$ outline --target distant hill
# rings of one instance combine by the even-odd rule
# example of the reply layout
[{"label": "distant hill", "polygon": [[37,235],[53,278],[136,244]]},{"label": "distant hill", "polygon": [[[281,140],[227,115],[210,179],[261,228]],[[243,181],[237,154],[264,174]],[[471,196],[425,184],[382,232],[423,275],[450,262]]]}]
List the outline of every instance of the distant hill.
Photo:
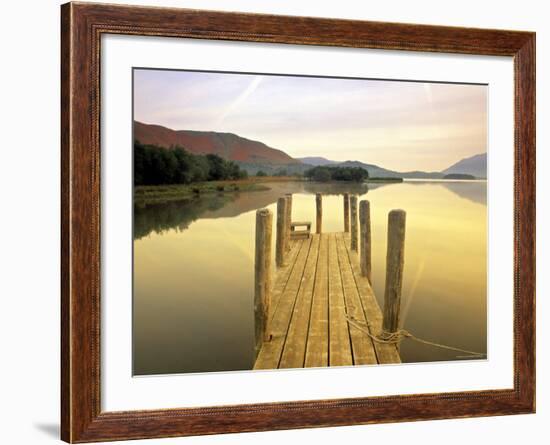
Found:
[{"label": "distant hill", "polygon": [[207,131],[174,130],[158,125],[152,125],[134,121],[134,138],[144,144],[152,144],[167,148],[178,145],[195,154],[216,154],[226,159],[245,163],[275,165],[280,164],[284,165],[301,164],[300,160],[296,160],[280,150],[268,146],[264,143],[252,140],[230,133],[206,132]]},{"label": "distant hill", "polygon": [[307,164],[313,166],[319,166],[334,165],[339,163],[337,161],[329,160],[323,157],[305,157],[301,158],[295,158],[301,161],[302,163]]},{"label": "distant hill", "polygon": [[[369,164],[359,161],[349,161],[340,162],[329,160],[325,158],[300,158],[303,163],[316,166],[321,165],[335,165],[351,167],[360,167],[366,169],[369,173],[369,177],[373,178],[380,177],[389,178],[422,179],[442,179],[447,175],[452,174],[469,175],[478,178],[486,178],[486,153],[468,158],[462,160],[441,172],[409,171],[402,172],[390,170],[373,164]],[[452,176],[446,179],[459,179]]]},{"label": "distant hill", "polygon": [[478,178],[487,178],[487,154],[483,153],[466,158],[459,161],[443,171],[444,175],[451,174],[463,174],[472,175]]},{"label": "distant hill", "polygon": [[449,179],[468,180],[474,180],[477,178],[474,176],[469,174],[457,173],[449,173],[451,174],[447,174],[442,178],[445,179]]},{"label": "distant hill", "polygon": [[399,172],[383,168],[372,164],[368,164],[358,161],[346,161],[338,164],[342,166],[355,167],[360,167],[366,169],[369,173],[369,178],[398,178],[421,179],[439,179],[443,177],[443,174],[439,172],[427,172],[419,171]]},{"label": "distant hill", "polygon": [[419,171],[403,172],[399,172],[383,168],[373,164],[369,164],[359,161],[349,161],[340,162],[331,160],[321,157],[310,157],[308,158],[299,158],[304,164],[308,164],[312,166],[324,166],[328,165],[348,167],[359,167],[367,170],[370,178],[415,178],[422,179],[426,178],[433,179],[438,179],[443,177],[443,174],[439,172],[425,172]]},{"label": "distant hill", "polygon": [[360,167],[367,170],[370,178],[440,179],[449,174],[462,174],[471,175],[477,178],[486,178],[486,154],[477,155],[460,161],[441,172],[432,172],[416,171],[400,172],[391,170],[372,164],[350,160],[342,162],[332,160],[322,157],[313,157],[293,158],[281,150],[270,147],[261,142],[248,139],[232,133],[224,133],[208,131],[175,130],[158,125],[146,124],[134,120],[134,138],[144,144],[152,144],[167,148],[178,145],[195,154],[217,154],[226,159],[236,162],[250,174],[254,175],[260,170],[270,174],[302,174],[313,166],[329,166]]}]

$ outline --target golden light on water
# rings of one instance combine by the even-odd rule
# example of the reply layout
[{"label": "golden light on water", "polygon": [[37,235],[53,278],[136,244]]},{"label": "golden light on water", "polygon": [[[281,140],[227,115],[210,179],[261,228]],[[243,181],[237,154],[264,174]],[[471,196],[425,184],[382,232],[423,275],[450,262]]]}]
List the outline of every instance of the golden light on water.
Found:
[{"label": "golden light on water", "polygon": [[[255,209],[267,206],[275,213],[275,200],[289,191],[293,192],[293,220],[315,221],[315,196],[300,183],[282,185],[276,184],[267,192],[242,193],[229,203],[210,209],[188,221],[175,220],[161,234],[140,226],[146,235],[134,241],[134,369],[137,374],[234,370],[251,368],[253,359],[253,262]],[[375,186],[358,198],[371,201],[373,261],[373,287],[381,305],[384,291],[387,217],[389,211],[398,207],[407,211],[407,217],[402,312],[405,328],[422,338],[477,351],[486,351],[486,305],[487,215],[485,182],[456,183],[419,182]],[[326,194],[323,198],[323,231],[343,231],[342,196]],[[457,359],[455,354],[422,345],[407,343],[400,350],[404,362]]]}]

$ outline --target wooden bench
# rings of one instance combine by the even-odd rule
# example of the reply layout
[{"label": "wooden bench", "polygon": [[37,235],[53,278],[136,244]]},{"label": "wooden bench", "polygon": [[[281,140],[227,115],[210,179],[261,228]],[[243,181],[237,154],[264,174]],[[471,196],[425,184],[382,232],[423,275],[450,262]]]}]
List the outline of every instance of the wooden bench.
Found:
[{"label": "wooden bench", "polygon": [[[291,230],[290,235],[291,239],[309,239],[311,232],[311,222],[307,221],[300,221],[296,222],[291,222],[290,226]],[[297,227],[305,227],[300,230],[296,230]]]}]

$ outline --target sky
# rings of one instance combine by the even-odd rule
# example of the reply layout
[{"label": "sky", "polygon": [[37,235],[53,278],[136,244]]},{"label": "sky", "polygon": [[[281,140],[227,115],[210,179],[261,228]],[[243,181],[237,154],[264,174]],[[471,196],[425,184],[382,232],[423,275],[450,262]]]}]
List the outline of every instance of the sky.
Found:
[{"label": "sky", "polygon": [[136,69],[134,73],[134,119],[144,123],[161,125],[176,130],[196,130],[234,133],[284,151],[293,157],[319,156],[338,161],[357,160],[397,171],[423,170],[428,171],[439,171],[466,157],[486,152],[487,138],[487,87],[482,85],[443,84],[439,83],[242,74]]}]

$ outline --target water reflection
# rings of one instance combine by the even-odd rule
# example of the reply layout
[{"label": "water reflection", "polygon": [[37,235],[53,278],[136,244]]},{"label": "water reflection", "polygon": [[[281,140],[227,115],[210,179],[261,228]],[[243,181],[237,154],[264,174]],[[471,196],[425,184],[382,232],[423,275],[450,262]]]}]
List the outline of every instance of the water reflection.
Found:
[{"label": "water reflection", "polygon": [[[323,230],[328,231],[343,231],[342,194],[349,191],[371,201],[373,258],[373,287],[380,304],[384,293],[387,214],[393,207],[407,210],[407,227],[403,292],[403,319],[406,328],[419,337],[472,350],[486,351],[486,182],[475,183],[415,181],[402,183],[358,185],[293,182],[269,184],[270,190],[206,196],[186,201],[135,207],[134,230],[134,368],[135,374],[157,374],[251,369],[254,357],[253,286],[254,213],[257,208],[267,207],[274,211],[276,200],[286,193],[293,193],[293,220],[313,220],[315,216],[314,193],[323,193]],[[457,359],[454,353],[408,342],[401,349],[402,359],[407,362]]]},{"label": "water reflection", "polygon": [[486,187],[480,187],[479,184],[474,183],[462,182],[449,182],[447,183],[442,183],[441,185],[462,198],[467,199],[475,203],[478,203],[483,205],[487,205],[487,198]]},{"label": "water reflection", "polygon": [[186,230],[193,221],[200,218],[205,219],[215,218],[232,217],[276,203],[277,199],[287,193],[304,193],[309,194],[322,193],[326,195],[336,195],[347,193],[362,195],[367,193],[370,187],[365,184],[333,184],[329,187],[325,183],[295,182],[269,184],[270,190],[264,191],[209,194],[181,201],[173,201],[164,203],[138,204],[134,205],[134,239],[139,239],[148,235],[152,232],[161,233],[169,229]]},{"label": "water reflection", "polygon": [[471,201],[477,203],[485,205],[487,204],[486,181],[482,180],[458,180],[454,181],[436,180],[407,180],[406,183],[412,185],[423,186],[431,184],[443,187],[460,197]]}]

